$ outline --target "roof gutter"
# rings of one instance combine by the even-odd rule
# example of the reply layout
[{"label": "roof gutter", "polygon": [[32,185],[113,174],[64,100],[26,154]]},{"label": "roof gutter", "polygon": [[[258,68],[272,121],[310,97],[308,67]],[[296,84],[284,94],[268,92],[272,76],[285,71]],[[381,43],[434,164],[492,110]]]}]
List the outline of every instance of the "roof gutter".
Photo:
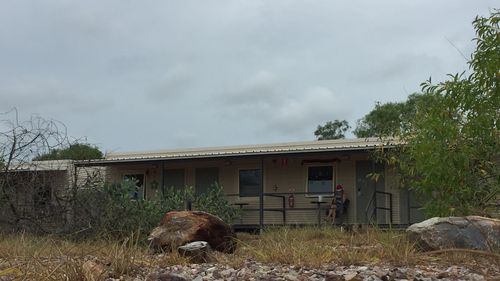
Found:
[{"label": "roof gutter", "polygon": [[265,156],[274,155],[293,154],[327,152],[363,151],[373,150],[381,146],[388,148],[391,148],[397,146],[397,144],[378,144],[376,145],[370,145],[355,147],[351,147],[347,146],[345,147],[309,149],[301,149],[277,151],[259,151],[245,152],[223,153],[217,153],[194,155],[184,154],[186,155],[159,156],[120,158],[112,159],[90,160],[75,161],[74,166],[96,166],[123,163],[158,161],[177,160],[204,159],[217,158],[255,156]]}]

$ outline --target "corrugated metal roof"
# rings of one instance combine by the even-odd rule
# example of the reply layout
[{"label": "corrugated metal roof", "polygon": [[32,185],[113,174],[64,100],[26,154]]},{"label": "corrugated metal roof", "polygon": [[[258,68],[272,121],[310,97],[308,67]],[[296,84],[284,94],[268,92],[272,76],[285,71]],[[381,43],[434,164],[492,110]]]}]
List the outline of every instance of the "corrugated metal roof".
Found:
[{"label": "corrugated metal roof", "polygon": [[10,164],[9,170],[14,172],[15,171],[66,171],[73,162],[72,160],[45,160],[41,161],[35,161],[24,163],[18,163],[14,162]]},{"label": "corrugated metal roof", "polygon": [[313,152],[330,151],[350,151],[372,149],[382,145],[391,146],[397,143],[393,140],[387,141],[383,141],[377,138],[363,138],[361,139],[352,139],[330,140],[269,144],[259,145],[247,145],[219,147],[197,148],[156,151],[129,152],[121,153],[108,153],[103,160],[78,161],[79,164],[100,164],[123,162],[130,162],[156,160],[191,159],[219,157],[227,157],[274,154],[283,154]]}]

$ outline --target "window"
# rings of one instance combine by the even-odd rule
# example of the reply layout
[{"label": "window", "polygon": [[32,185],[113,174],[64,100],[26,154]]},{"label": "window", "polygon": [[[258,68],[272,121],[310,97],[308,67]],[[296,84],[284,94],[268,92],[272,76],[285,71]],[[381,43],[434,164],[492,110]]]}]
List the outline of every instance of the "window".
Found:
[{"label": "window", "polygon": [[262,184],[262,171],[259,169],[249,169],[245,170],[239,170],[239,197],[248,197],[259,196],[261,190]]},{"label": "window", "polygon": [[219,178],[218,176],[219,172],[218,168],[196,168],[195,173],[195,190],[196,194],[202,194],[207,193],[210,188],[216,184],[218,184]]},{"label": "window", "polygon": [[33,198],[34,206],[36,210],[43,209],[49,206],[51,202],[52,192],[51,193],[52,189],[51,186],[47,185],[41,185],[43,186],[38,186],[34,187],[34,191]]},{"label": "window", "polygon": [[135,185],[135,187],[131,192],[131,197],[134,199],[145,199],[144,184],[144,174],[128,174],[124,176],[124,181],[129,183]]},{"label": "window", "polygon": [[308,168],[308,193],[329,193],[333,192],[333,166],[312,166]]},{"label": "window", "polygon": [[165,188],[168,189],[173,188],[171,189],[179,190],[184,188],[185,186],[185,180],[184,169],[168,169],[164,171],[164,180]]}]

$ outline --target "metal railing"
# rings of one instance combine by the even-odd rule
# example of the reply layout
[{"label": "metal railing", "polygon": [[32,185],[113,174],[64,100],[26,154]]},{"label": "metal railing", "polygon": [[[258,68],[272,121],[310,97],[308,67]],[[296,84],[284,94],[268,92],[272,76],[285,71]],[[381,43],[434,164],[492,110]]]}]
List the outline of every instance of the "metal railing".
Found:
[{"label": "metal railing", "polygon": [[[334,193],[330,192],[322,193],[300,192],[277,192],[273,193],[263,193],[264,203],[259,200],[253,204],[244,202],[246,197],[240,197],[240,194],[226,194],[225,196],[229,198],[238,198],[236,202],[232,202],[232,205],[239,206],[242,212],[259,212],[259,220],[262,213],[264,217],[266,212],[278,212],[282,214],[281,219],[281,225],[287,225],[287,218],[290,212],[299,211],[317,211],[318,224],[321,224],[322,213],[326,210],[330,208],[330,198],[334,198]],[[290,206],[287,201],[290,195],[293,195],[297,206]],[[274,202],[270,204],[270,202],[264,198],[275,198],[280,199],[278,203]],[[310,197],[310,200],[297,200],[298,196]],[[319,199],[320,195],[323,199],[321,202]],[[304,207],[304,205],[308,205],[311,207]],[[255,205],[259,205],[256,209]],[[325,207],[320,205],[325,204]],[[259,198],[257,194],[256,198]],[[259,221],[263,221],[263,219]]]},{"label": "metal railing", "polygon": [[[390,224],[394,223],[393,222],[393,206],[392,193],[385,192],[381,191],[374,191],[372,196],[365,210],[365,214],[368,221],[369,222],[373,222],[378,225],[377,216],[377,211],[380,210],[384,211],[389,212],[389,216]],[[389,201],[389,207],[383,206],[378,206],[377,203],[377,195],[379,194],[388,197]],[[385,204],[386,200],[384,200]]]}]

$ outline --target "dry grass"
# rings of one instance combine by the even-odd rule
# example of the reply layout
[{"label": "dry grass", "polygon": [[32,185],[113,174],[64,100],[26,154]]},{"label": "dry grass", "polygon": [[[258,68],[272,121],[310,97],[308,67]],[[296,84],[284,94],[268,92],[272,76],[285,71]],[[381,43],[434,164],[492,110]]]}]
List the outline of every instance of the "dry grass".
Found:
[{"label": "dry grass", "polygon": [[133,271],[141,258],[149,255],[148,249],[138,244],[135,233],[123,242],[109,241],[104,240],[96,241],[73,242],[59,238],[50,236],[39,237],[25,234],[17,235],[0,235],[0,276],[13,275],[17,276],[16,280],[80,280],[89,281],[97,279],[83,269],[85,261],[97,258],[108,270],[107,276],[119,277]]},{"label": "dry grass", "polygon": [[415,255],[416,249],[403,233],[390,231],[381,231],[370,229],[359,232],[342,232],[337,229],[329,228],[301,228],[297,229],[285,228],[280,228],[273,230],[269,230],[258,236],[240,235],[239,248],[235,254],[236,258],[224,259],[224,256],[220,256],[221,262],[232,263],[236,265],[247,259],[251,259],[266,263],[273,262],[306,266],[320,266],[327,263],[333,263],[341,265],[350,265],[385,262],[397,265],[415,263]]},{"label": "dry grass", "polygon": [[[469,265],[500,263],[497,257],[464,252],[427,254],[418,252],[414,244],[408,240],[404,232],[367,229],[356,232],[344,232],[331,228],[279,228],[266,231],[262,235],[238,234],[239,246],[236,252],[230,255],[215,253],[214,257],[217,262],[237,267],[249,259],[265,263],[280,263],[316,267],[326,264],[350,265],[367,264],[391,264],[395,266],[420,264]],[[74,242],[51,236],[39,237],[25,234],[13,235],[0,235],[0,280],[4,275],[16,276],[16,280],[76,280],[87,281],[98,280],[105,276],[118,278],[122,276],[133,275],[136,270],[181,264],[190,262],[176,253],[167,253],[155,254],[138,240],[139,235],[133,234],[123,241],[102,240],[92,241]],[[84,266],[90,260],[105,268],[105,275],[96,276]]]}]

